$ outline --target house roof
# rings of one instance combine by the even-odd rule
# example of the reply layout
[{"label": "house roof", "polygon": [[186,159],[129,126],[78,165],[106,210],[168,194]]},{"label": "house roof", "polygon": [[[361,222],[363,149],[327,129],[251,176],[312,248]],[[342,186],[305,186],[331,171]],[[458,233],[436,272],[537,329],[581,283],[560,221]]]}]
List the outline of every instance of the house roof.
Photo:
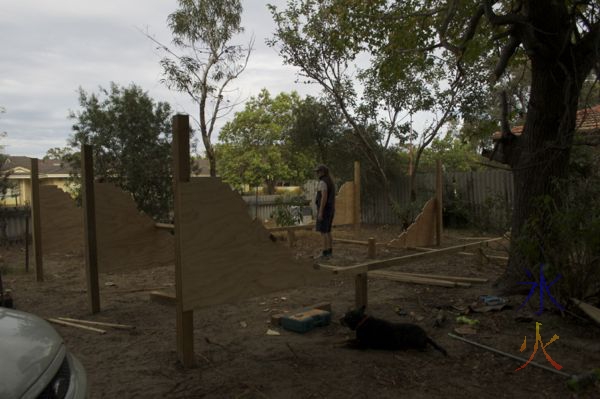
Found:
[{"label": "house roof", "polygon": [[[589,134],[600,130],[600,104],[590,108],[587,108],[577,111],[575,132],[582,134]],[[516,126],[510,130],[516,136],[521,136],[524,126]],[[495,131],[492,136],[493,140],[499,140],[502,134],[501,131]]]},{"label": "house roof", "polygon": [[[64,163],[60,160],[50,159],[40,159],[38,162],[38,168],[39,174],[49,176],[55,175],[62,176],[67,175],[72,171],[69,165]],[[6,162],[0,168],[0,170],[13,170],[10,176],[29,176],[30,172],[31,162],[29,157],[21,156],[9,156]]]}]

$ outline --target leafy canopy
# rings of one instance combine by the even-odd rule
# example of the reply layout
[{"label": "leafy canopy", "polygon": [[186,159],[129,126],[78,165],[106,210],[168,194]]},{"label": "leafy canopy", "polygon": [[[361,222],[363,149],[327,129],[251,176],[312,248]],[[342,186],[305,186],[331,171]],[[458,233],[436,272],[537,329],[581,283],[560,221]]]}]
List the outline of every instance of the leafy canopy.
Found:
[{"label": "leafy canopy", "polygon": [[99,92],[89,94],[80,88],[79,93],[80,111],[70,113],[70,118],[74,120],[73,133],[68,142],[76,154],[68,156],[74,171],[74,176],[78,176],[81,168],[79,151],[84,143],[92,145],[94,157],[94,171],[96,177],[112,183],[131,193],[140,210],[157,219],[168,219],[172,201],[171,132],[170,118],[171,109],[168,103],[155,101],[137,85],[133,84],[127,87],[121,87],[111,82],[109,89],[99,88]]}]

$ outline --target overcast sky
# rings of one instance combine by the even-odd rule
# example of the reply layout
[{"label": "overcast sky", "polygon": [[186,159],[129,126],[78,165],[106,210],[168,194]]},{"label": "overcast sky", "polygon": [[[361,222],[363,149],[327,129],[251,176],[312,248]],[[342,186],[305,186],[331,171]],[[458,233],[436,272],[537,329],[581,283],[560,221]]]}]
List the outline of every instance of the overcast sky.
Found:
[{"label": "overcast sky", "polygon": [[[137,29],[147,30],[163,43],[170,43],[171,35],[166,24],[167,16],[177,8],[177,0],[131,0],[125,1],[59,0],[49,1],[20,0],[1,2],[0,25],[0,105],[7,111],[0,115],[0,131],[8,134],[0,140],[6,154],[42,157],[50,147],[66,147],[66,139],[71,133],[72,122],[68,119],[69,110],[79,110],[77,90],[81,87],[88,92],[96,92],[99,86],[107,87],[112,80],[121,85],[138,84],[156,100],[169,102],[177,112],[192,114],[195,108],[185,95],[167,90],[161,83],[160,55],[153,44]],[[277,53],[265,45],[265,39],[272,36],[274,25],[265,4],[285,5],[285,0],[243,0],[244,11],[242,21],[245,28],[245,41],[255,34],[255,49],[246,70],[234,84],[240,91],[241,99],[256,95],[263,86],[273,94],[283,91],[297,90],[301,95],[319,93],[316,86],[295,84],[296,69],[283,65]]]}]

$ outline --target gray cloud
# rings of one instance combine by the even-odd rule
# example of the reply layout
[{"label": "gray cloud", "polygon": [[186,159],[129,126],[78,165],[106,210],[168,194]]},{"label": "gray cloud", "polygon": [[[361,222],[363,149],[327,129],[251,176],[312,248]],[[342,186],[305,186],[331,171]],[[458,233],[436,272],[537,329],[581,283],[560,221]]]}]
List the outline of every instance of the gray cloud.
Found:
[{"label": "gray cloud", "polygon": [[[138,29],[147,30],[163,43],[170,43],[171,36],[166,23],[167,16],[177,8],[177,0],[133,0],[127,1],[107,0],[100,2],[88,0],[57,0],[48,2],[22,0],[3,4],[0,22],[1,49],[3,56],[0,60],[0,103],[7,111],[0,115],[0,131],[6,131],[8,136],[0,140],[8,154],[42,157],[49,148],[65,146],[67,137],[71,134],[71,122],[68,118],[69,110],[78,110],[78,87],[93,93],[100,86],[107,87],[111,81],[125,86],[134,81],[158,101],[167,101],[179,112],[194,114],[196,108],[185,95],[170,91],[161,84],[160,56],[155,47]],[[296,69],[283,65],[275,50],[265,46],[265,39],[273,34],[274,26],[266,6],[269,2],[284,5],[286,0],[247,0],[242,3],[245,8],[242,20],[246,30],[241,40],[246,43],[251,35],[255,34],[255,48],[247,69],[234,85],[239,89],[238,97],[244,99],[256,94],[263,86],[273,93],[296,90],[303,94],[317,94],[317,86],[294,85]]]}]

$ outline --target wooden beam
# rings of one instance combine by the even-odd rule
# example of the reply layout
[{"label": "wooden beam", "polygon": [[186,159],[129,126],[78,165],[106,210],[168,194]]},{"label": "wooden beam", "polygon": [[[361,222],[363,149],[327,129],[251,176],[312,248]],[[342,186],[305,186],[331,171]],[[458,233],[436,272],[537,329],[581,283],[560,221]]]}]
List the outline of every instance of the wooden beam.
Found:
[{"label": "wooden beam", "polygon": [[355,307],[358,308],[368,305],[368,278],[367,273],[360,273],[355,276]]},{"label": "wooden beam", "polygon": [[285,226],[269,227],[266,229],[270,232],[292,231],[299,230],[312,230],[316,227],[313,223],[308,225],[303,225]]},{"label": "wooden beam", "polygon": [[58,317],[59,320],[70,322],[86,324],[99,326],[115,328],[115,329],[130,330],[135,329],[135,326],[129,325],[120,324],[104,322],[92,321],[79,319],[75,319],[66,317]]},{"label": "wooden beam", "polygon": [[98,274],[98,256],[97,252],[96,219],[94,184],[93,153],[91,145],[82,145],[82,199],[84,214],[84,230],[85,264],[87,291],[91,314],[100,313],[99,279]]},{"label": "wooden beam", "polygon": [[600,309],[597,308],[591,305],[574,298],[571,298],[571,300],[575,305],[579,307],[579,309],[585,313],[593,320],[597,323],[600,324]]},{"label": "wooden beam", "polygon": [[159,303],[165,305],[176,305],[177,301],[175,295],[173,295],[163,292],[157,291],[153,291],[149,293],[149,298],[152,302]]},{"label": "wooden beam", "polygon": [[443,223],[443,186],[442,165],[441,160],[438,159],[436,162],[436,214],[435,223],[436,239],[436,243],[438,247],[442,245]]},{"label": "wooden beam", "polygon": [[38,158],[31,158],[31,201],[33,233],[33,243],[36,271],[36,280],[40,282],[44,281],[42,243],[40,202],[39,193]]},{"label": "wooden beam", "polygon": [[420,247],[407,247],[407,249],[414,250],[421,252],[429,252],[435,251],[439,250],[434,248]]},{"label": "wooden beam", "polygon": [[105,334],[106,332],[105,330],[87,326],[74,323],[66,321],[50,318],[46,319],[50,322],[61,325],[73,327],[85,330],[90,331],[96,332],[101,334]]},{"label": "wooden beam", "polygon": [[396,274],[416,277],[427,278],[457,282],[470,283],[485,283],[489,281],[488,279],[471,277],[452,276],[431,274],[423,273],[416,273],[406,272],[390,271],[386,270],[382,273],[392,273]]},{"label": "wooden beam", "polygon": [[155,223],[155,227],[159,229],[174,230],[174,224],[164,223]]},{"label": "wooden beam", "polygon": [[194,358],[194,341],[193,318],[193,311],[183,311],[182,267],[181,250],[182,244],[182,240],[180,228],[181,208],[181,202],[180,183],[186,182],[190,182],[190,139],[189,116],[178,114],[172,118],[173,139],[172,146],[172,151],[174,166],[174,175],[175,199],[174,203],[175,213],[175,221],[174,225],[175,235],[175,259],[176,313],[176,330],[177,352],[178,358],[184,367],[193,367],[195,363]]},{"label": "wooden beam", "polygon": [[351,244],[368,246],[370,242],[366,241],[354,240],[350,239],[334,238],[333,241],[338,243],[347,244]]},{"label": "wooden beam", "polygon": [[380,260],[369,261],[346,267],[340,267],[316,263],[315,268],[320,268],[330,270],[335,274],[340,273],[362,273],[404,263],[408,263],[414,261],[436,256],[437,255],[450,253],[456,251],[463,251],[468,248],[474,247],[478,247],[484,243],[495,242],[504,238],[500,237],[480,242],[470,243],[444,248],[438,250],[413,254],[392,258]]},{"label": "wooden beam", "polygon": [[370,275],[383,278],[389,279],[394,281],[417,284],[439,286],[443,287],[452,288],[458,287],[467,288],[472,284],[468,283],[452,281],[430,278],[405,275],[404,274],[377,270],[379,271],[375,271],[369,272]]},{"label": "wooden beam", "polygon": [[354,204],[353,214],[354,228],[357,229],[360,227],[361,223],[361,181],[360,162],[355,160],[354,165],[354,197],[353,206]]},{"label": "wooden beam", "polygon": [[368,258],[373,259],[377,258],[376,257],[376,242],[375,238],[371,237],[368,240]]}]

